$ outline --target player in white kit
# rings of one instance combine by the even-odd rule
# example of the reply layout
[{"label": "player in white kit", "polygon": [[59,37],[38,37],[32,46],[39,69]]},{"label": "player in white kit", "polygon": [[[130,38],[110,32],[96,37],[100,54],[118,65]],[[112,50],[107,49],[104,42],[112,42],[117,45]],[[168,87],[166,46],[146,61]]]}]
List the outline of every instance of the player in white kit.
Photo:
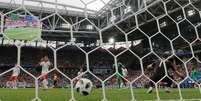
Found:
[{"label": "player in white kit", "polygon": [[81,75],[83,74],[83,69],[81,68],[79,72],[78,71],[77,76],[74,82],[74,86],[82,77]]},{"label": "player in white kit", "polygon": [[123,83],[121,83],[121,87],[123,87],[123,84],[126,88],[127,86],[128,75],[128,71],[127,68],[123,67],[122,70],[123,75],[124,79],[123,78]]},{"label": "player in white kit", "polygon": [[48,89],[48,75],[49,69],[51,65],[51,61],[50,63],[48,56],[45,56],[45,57],[41,59],[40,66],[42,66],[42,70],[41,74],[43,78],[43,81],[42,81],[44,89]]},{"label": "player in white kit", "polygon": [[13,89],[17,89],[17,80],[18,76],[20,73],[20,68],[17,66],[13,68],[12,74],[10,78],[10,79],[12,86]]},{"label": "player in white kit", "polygon": [[83,73],[83,69],[79,69],[81,70],[77,73],[78,78],[77,76],[78,81],[79,80],[83,77],[81,76]]}]

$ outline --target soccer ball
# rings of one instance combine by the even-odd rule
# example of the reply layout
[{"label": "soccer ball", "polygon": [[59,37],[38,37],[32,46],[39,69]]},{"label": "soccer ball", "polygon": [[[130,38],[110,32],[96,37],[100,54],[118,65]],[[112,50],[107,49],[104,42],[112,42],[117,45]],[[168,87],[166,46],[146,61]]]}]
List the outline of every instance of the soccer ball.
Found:
[{"label": "soccer ball", "polygon": [[76,84],[75,87],[76,91],[81,95],[86,96],[90,94],[92,90],[93,85],[91,81],[91,80],[85,78],[81,78]]}]

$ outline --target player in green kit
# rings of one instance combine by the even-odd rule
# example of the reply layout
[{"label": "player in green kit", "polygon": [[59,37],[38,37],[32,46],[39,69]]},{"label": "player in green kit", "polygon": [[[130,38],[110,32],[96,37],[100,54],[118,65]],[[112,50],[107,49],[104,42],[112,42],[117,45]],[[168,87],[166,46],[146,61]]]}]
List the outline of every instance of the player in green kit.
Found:
[{"label": "player in green kit", "polygon": [[[116,74],[118,85],[119,89],[121,86],[121,81],[122,83],[124,79],[122,78],[123,74],[123,70],[124,66],[122,63],[118,62],[117,65],[117,74]],[[113,64],[114,69],[115,68],[115,64]]]},{"label": "player in green kit", "polygon": [[191,72],[191,76],[192,80],[197,81],[198,73],[195,69]]}]

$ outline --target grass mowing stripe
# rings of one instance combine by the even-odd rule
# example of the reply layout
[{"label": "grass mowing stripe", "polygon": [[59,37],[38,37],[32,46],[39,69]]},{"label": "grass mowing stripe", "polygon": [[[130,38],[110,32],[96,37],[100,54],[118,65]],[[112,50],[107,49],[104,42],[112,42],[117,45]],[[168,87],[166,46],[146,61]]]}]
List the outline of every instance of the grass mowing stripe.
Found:
[{"label": "grass mowing stripe", "polygon": [[[34,98],[35,90],[36,89],[31,88],[19,89],[15,90],[11,89],[4,88],[0,89],[0,99],[3,101],[29,101]],[[39,92],[39,96],[42,100],[43,101],[66,101],[70,99],[71,97],[71,93],[70,89],[64,89],[60,88],[62,89],[50,89],[46,91],[40,89]],[[109,101],[131,101],[130,90],[126,89],[106,89],[106,96]],[[75,91],[75,97],[77,100],[78,101],[101,101],[102,97],[102,89],[94,89],[92,93],[88,96],[81,96],[77,93]],[[134,94],[134,95],[137,100],[138,101],[145,101],[152,100],[154,101],[156,98],[154,92],[151,94],[146,94],[146,90],[148,89],[132,89],[135,91]],[[190,101],[199,101],[195,99],[201,99],[201,96],[198,90],[196,89],[182,89],[182,92],[183,98],[188,99],[193,99]],[[177,89],[170,89],[171,91],[171,93],[165,93],[165,91],[164,89],[160,89],[159,91],[161,99],[162,97],[163,99],[161,100],[167,100],[174,99],[176,98],[171,98],[175,96],[175,94],[178,95],[180,95],[176,93],[178,92]],[[189,94],[193,94],[193,96],[189,96]]]}]

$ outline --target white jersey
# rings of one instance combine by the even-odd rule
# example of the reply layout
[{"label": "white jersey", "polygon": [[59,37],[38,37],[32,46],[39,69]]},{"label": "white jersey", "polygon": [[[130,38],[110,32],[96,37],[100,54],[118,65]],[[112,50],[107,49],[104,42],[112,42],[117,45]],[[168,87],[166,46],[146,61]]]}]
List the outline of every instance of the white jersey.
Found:
[{"label": "white jersey", "polygon": [[12,76],[18,76],[20,73],[20,68],[18,67],[14,67],[13,71]]},{"label": "white jersey", "polygon": [[124,77],[128,76],[128,71],[125,67],[125,69],[122,69],[123,75]]},{"label": "white jersey", "polygon": [[81,74],[83,73],[79,71],[77,74],[78,78],[77,76],[78,79],[82,78]]},{"label": "white jersey", "polygon": [[50,61],[45,62],[46,61],[41,62],[40,64],[42,67],[42,73],[47,73],[49,70],[50,65],[51,65]]}]

